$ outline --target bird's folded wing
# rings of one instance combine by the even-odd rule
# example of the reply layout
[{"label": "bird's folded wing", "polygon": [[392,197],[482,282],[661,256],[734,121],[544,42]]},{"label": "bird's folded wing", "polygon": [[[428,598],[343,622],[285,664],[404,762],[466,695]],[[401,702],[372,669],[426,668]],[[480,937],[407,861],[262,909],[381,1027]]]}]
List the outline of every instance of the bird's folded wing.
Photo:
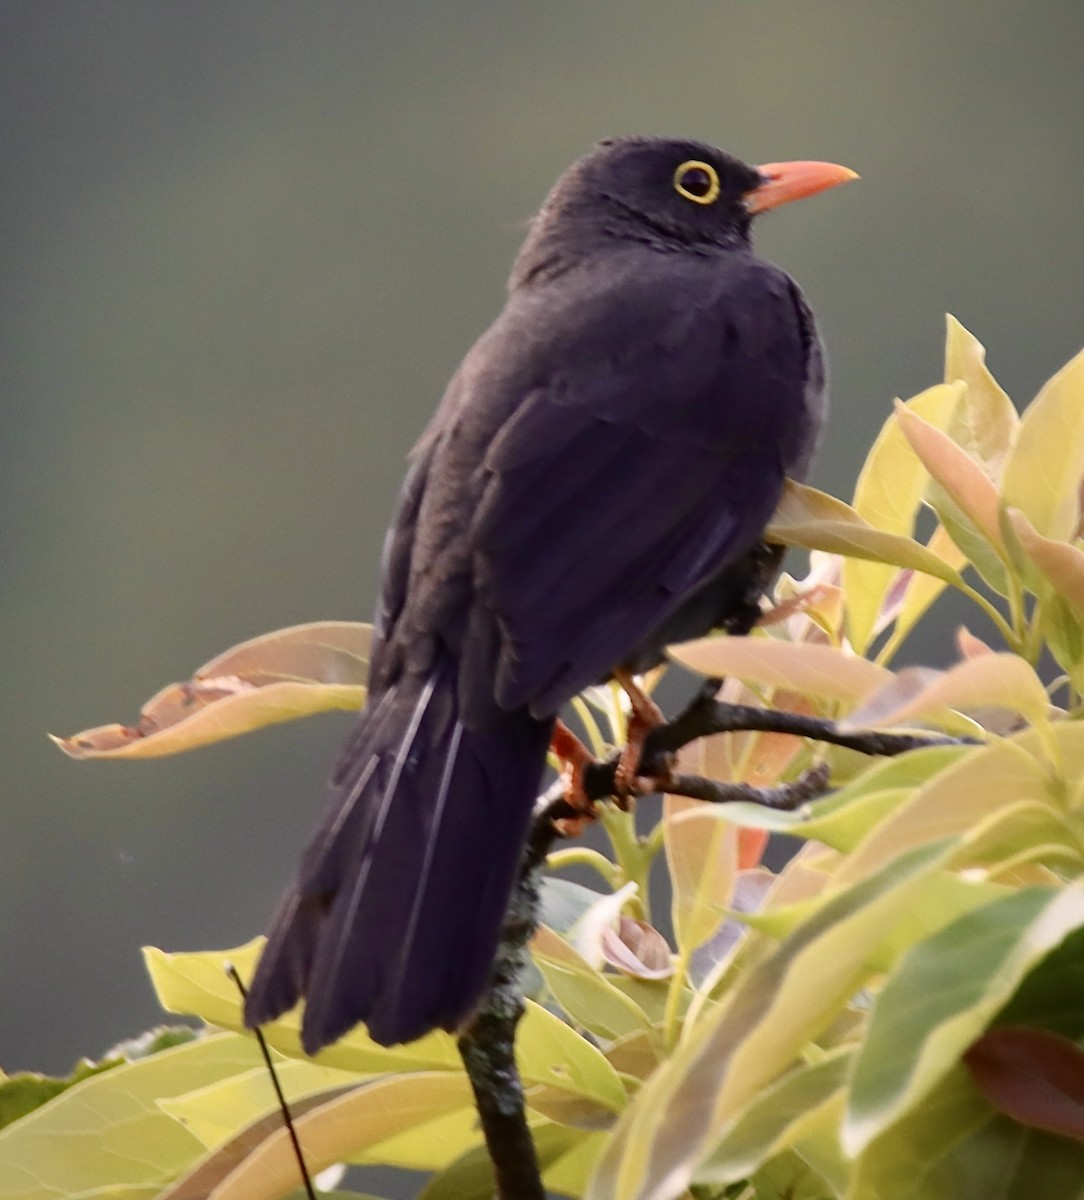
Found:
[{"label": "bird's folded wing", "polygon": [[501,636],[496,698],[505,707],[527,704],[543,714],[600,677],[634,649],[684,597],[748,549],[759,535],[778,501],[791,444],[805,436],[808,343],[789,295],[772,286],[751,297],[736,311],[731,293],[682,322],[681,336],[638,347],[636,356],[615,363],[599,358],[565,372],[527,397],[493,443],[485,463],[489,476],[472,528],[478,599],[493,611]]}]

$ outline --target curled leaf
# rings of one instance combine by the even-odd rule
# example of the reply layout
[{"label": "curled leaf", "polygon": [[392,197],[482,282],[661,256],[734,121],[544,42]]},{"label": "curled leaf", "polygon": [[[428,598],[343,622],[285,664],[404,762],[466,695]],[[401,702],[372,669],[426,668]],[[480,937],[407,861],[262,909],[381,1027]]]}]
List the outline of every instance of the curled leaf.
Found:
[{"label": "curled leaf", "polygon": [[611,928],[603,929],[601,937],[601,953],[606,963],[620,972],[633,978],[658,980],[667,978],[673,974],[670,948],[661,934],[653,926],[621,914],[616,929]]},{"label": "curled leaf", "polygon": [[330,710],[356,710],[364,700],[372,627],[351,622],[318,622],[278,630],[239,644],[200,667],[190,680],[169,685],[147,701],[135,726],[113,724],[93,728],[66,738],[51,737],[61,750],[73,758],[149,758],[187,751],[267,726]]},{"label": "curled leaf", "polygon": [[948,431],[953,440],[982,465],[990,479],[997,482],[1000,478],[1006,456],[1013,443],[1019,419],[1011,400],[995,380],[985,362],[985,347],[957,320],[949,314],[947,322],[945,381],[963,380],[967,386],[966,395],[954,415]]}]

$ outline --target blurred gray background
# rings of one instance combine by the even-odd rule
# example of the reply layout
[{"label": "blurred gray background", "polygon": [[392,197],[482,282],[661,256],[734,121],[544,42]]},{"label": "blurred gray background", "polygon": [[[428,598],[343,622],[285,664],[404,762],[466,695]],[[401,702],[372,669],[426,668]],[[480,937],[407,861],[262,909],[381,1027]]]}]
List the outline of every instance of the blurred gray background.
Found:
[{"label": "blurred gray background", "polygon": [[369,617],[379,545],[406,455],[461,354],[497,310],[523,224],[559,172],[599,137],[637,131],[708,138],[751,160],[830,158],[859,169],[864,181],[762,220],[758,246],[798,277],[818,314],[833,362],[834,414],[815,482],[848,496],[863,454],[896,394],[906,396],[939,379],[944,311],[951,310],[988,344],[992,366],[1020,404],[1083,343],[1084,7],[1077,3],[729,2],[246,2],[126,3],[7,0],[0,6],[0,185],[2,406],[0,410],[0,772],[0,1066],[60,1070],[161,1018],[143,973],[138,947],[227,948],[259,930],[324,799],[323,780],[347,717],[286,726],[194,755],[142,764],[73,764],[44,737],[135,715],[144,698],[236,641],[295,621]]}]

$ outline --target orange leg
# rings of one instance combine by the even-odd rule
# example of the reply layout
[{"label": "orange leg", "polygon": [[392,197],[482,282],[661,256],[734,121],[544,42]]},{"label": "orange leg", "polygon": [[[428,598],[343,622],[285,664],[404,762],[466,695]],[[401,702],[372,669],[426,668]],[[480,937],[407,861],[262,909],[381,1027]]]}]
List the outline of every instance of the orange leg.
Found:
[{"label": "orange leg", "polygon": [[613,671],[614,677],[628,695],[631,705],[626,744],[621,754],[615,776],[615,783],[619,798],[625,799],[636,793],[655,789],[651,784],[640,785],[636,773],[642,754],[645,741],[652,730],[665,722],[664,715],[652,699],[640,686],[632,674],[621,667]]},{"label": "orange leg", "polygon": [[564,722],[558,719],[555,724],[549,747],[562,763],[562,775],[566,782],[565,801],[582,815],[578,817],[563,818],[555,822],[562,836],[574,837],[582,833],[585,824],[595,819],[595,804],[586,794],[583,784],[583,772],[585,767],[597,761],[587,747],[568,727]]}]

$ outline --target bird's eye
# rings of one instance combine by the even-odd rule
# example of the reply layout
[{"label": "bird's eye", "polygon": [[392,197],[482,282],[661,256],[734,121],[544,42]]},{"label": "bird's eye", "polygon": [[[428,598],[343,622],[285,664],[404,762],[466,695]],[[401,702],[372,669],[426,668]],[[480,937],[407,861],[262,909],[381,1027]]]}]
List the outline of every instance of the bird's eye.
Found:
[{"label": "bird's eye", "polygon": [[717,172],[711,164],[696,160],[685,161],[676,169],[673,179],[673,184],[677,192],[684,198],[699,204],[708,205],[714,203],[720,192],[720,180]]}]

